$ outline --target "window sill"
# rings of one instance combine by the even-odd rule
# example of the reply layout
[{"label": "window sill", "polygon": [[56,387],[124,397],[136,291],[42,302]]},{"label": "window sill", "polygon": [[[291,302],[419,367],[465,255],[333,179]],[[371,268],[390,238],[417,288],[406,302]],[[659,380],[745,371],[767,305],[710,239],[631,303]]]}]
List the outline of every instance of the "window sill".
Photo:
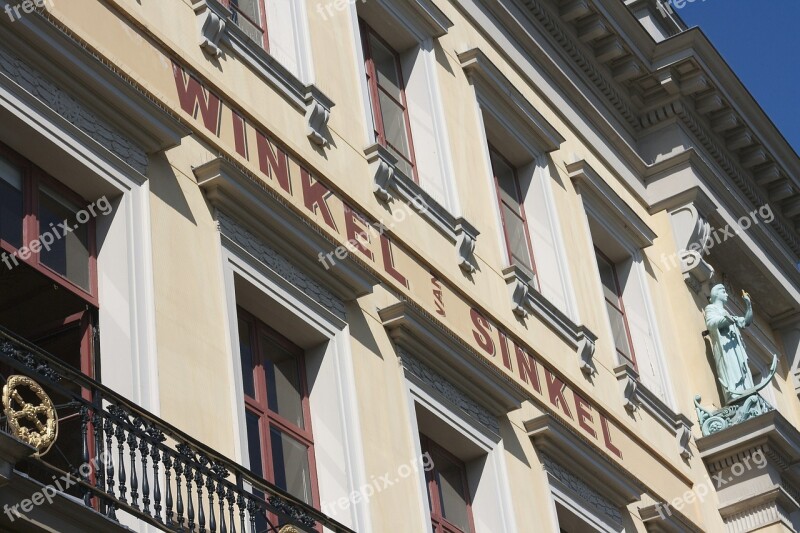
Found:
[{"label": "window sill", "polygon": [[681,457],[687,461],[693,454],[689,446],[689,441],[691,437],[691,428],[693,424],[688,417],[673,410],[641,382],[637,371],[627,362],[613,369],[617,379],[624,384],[623,394],[625,403],[625,409],[631,414],[640,408],[642,408],[669,431],[674,432],[676,436],[678,450]]},{"label": "window sill", "polygon": [[224,55],[223,47],[246,65],[261,78],[286,98],[289,103],[299,111],[304,113],[307,124],[307,136],[312,143],[323,148],[328,146],[331,140],[327,125],[334,102],[313,84],[306,84],[284,66],[263,48],[249,38],[244,31],[231,20],[231,10],[217,0],[198,0],[193,6],[200,29],[200,46],[208,57],[216,59]]},{"label": "window sill", "polygon": [[397,160],[382,145],[375,143],[364,150],[373,175],[373,193],[385,203],[401,198],[432,226],[445,236],[456,247],[458,266],[467,274],[473,274],[477,269],[477,262],[474,253],[478,230],[463,217],[456,217],[426,192],[412,179],[397,168]]},{"label": "window sill", "polygon": [[597,336],[589,330],[586,326],[577,324],[553,304],[537,290],[537,284],[534,275],[516,265],[512,265],[503,269],[502,273],[510,292],[512,309],[515,315],[523,320],[532,314],[554,331],[576,351],[580,368],[587,377],[591,377],[596,371],[592,360],[594,353]]}]

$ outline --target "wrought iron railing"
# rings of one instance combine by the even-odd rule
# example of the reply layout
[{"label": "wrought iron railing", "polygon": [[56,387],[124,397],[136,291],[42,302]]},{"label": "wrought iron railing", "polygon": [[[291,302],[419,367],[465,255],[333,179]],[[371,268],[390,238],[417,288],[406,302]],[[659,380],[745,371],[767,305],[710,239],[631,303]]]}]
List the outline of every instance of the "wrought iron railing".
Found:
[{"label": "wrought iron railing", "polygon": [[80,434],[61,434],[56,441],[79,438],[82,469],[72,461],[69,468],[55,466],[50,454],[28,460],[51,473],[69,476],[82,495],[84,504],[115,520],[126,513],[163,531],[185,531],[203,533],[237,533],[254,532],[285,533],[293,528],[311,533],[325,530],[337,533],[353,533],[351,530],[225,457],[130,401],[0,326],[0,368],[33,378],[52,398],[67,399],[58,409],[63,412],[73,412],[80,420]]}]

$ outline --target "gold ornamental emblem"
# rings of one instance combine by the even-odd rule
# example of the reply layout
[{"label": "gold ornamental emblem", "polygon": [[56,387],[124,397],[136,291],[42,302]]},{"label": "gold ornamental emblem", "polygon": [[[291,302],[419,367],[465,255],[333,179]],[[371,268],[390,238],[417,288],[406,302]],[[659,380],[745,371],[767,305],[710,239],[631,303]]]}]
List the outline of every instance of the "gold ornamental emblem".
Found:
[{"label": "gold ornamental emblem", "polygon": [[279,533],[302,533],[299,529],[292,525],[286,525],[280,529]]},{"label": "gold ornamental emblem", "polygon": [[[11,375],[3,389],[2,401],[5,414],[14,437],[37,449],[36,457],[47,453],[57,438],[58,428],[58,422],[54,406],[50,398],[38,383],[25,376]],[[37,397],[38,403],[32,403],[25,398]],[[23,396],[26,388],[29,392]]]}]

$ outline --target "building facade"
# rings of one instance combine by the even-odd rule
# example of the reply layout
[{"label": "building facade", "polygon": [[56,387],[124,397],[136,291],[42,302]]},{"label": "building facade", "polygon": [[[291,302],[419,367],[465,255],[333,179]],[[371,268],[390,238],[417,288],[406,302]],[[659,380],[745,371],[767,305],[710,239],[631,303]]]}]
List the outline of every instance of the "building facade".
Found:
[{"label": "building facade", "polygon": [[[14,531],[281,531],[488,533],[510,532],[795,531],[800,527],[800,401],[800,159],[700,30],[687,28],[666,4],[645,0],[0,0],[0,371],[4,380],[5,433],[0,433],[0,529]],[[727,313],[746,316],[745,289],[751,296],[755,319],[742,333],[751,373],[764,402],[743,412],[721,387],[703,312],[717,283],[728,288]]]}]

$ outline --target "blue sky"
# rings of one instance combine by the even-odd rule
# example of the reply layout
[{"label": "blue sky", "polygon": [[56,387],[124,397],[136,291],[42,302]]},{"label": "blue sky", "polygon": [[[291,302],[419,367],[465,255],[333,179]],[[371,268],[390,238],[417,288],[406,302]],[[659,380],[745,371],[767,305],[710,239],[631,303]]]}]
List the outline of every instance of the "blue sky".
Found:
[{"label": "blue sky", "polygon": [[800,154],[800,57],[800,0],[696,0],[675,10],[689,26],[699,26],[731,67],[795,150]]}]

